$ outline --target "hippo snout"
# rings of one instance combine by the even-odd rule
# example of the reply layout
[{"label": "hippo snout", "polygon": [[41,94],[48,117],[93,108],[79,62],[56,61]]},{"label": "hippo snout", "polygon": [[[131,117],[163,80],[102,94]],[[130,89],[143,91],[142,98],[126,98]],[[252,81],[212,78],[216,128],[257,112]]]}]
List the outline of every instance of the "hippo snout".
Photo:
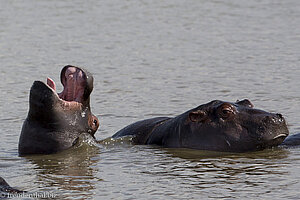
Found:
[{"label": "hippo snout", "polygon": [[262,134],[264,139],[267,143],[265,144],[268,145],[275,146],[282,143],[282,142],[289,134],[288,128],[287,127],[286,122],[283,116],[279,113],[273,114],[274,113],[270,113],[264,117],[263,121],[263,125],[259,129]]}]

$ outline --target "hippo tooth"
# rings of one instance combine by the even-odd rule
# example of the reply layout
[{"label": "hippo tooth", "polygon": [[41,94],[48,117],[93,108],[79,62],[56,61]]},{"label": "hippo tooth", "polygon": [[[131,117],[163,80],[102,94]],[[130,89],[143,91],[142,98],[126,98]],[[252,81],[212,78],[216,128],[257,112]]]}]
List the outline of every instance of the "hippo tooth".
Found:
[{"label": "hippo tooth", "polygon": [[56,87],[55,83],[51,78],[47,77],[47,85],[53,89],[55,91],[56,91]]}]

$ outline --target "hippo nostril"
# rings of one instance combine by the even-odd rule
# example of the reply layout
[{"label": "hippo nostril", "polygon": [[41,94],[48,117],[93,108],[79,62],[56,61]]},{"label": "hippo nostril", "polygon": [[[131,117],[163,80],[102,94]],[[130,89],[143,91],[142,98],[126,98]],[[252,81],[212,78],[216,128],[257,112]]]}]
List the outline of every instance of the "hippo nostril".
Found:
[{"label": "hippo nostril", "polygon": [[265,116],[264,121],[265,123],[269,123],[276,124],[284,122],[284,119],[282,115],[278,113],[276,114],[274,114]]},{"label": "hippo nostril", "polygon": [[267,115],[269,116],[265,116],[264,121],[266,123],[279,123],[277,122],[281,120],[281,118],[278,118],[278,117],[274,115],[271,116]]},{"label": "hippo nostril", "polygon": [[284,120],[283,116],[281,115],[283,114],[278,113],[275,115],[279,118],[279,122],[283,122]]}]

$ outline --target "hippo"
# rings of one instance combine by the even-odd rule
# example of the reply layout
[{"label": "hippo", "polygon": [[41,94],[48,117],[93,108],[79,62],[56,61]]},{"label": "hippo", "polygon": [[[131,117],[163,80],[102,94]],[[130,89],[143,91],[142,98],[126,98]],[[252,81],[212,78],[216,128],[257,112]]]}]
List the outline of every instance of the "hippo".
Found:
[{"label": "hippo", "polygon": [[128,126],[115,133],[111,138],[115,139],[126,136],[131,137],[132,144],[145,145],[156,145],[169,148],[184,148],[213,151],[232,152],[242,152],[260,150],[270,147],[276,146],[282,143],[289,133],[284,117],[280,114],[271,113],[261,110],[253,108],[253,104],[247,99],[233,103],[219,100],[215,100],[205,104],[201,105],[175,117],[158,117],[139,121]]},{"label": "hippo", "polygon": [[8,193],[13,194],[22,193],[26,191],[23,191],[13,188],[1,177],[0,178],[0,200],[2,196],[3,198],[8,196],[7,192]]},{"label": "hippo", "polygon": [[56,84],[52,79],[48,78],[46,83],[39,81],[35,81],[31,87],[29,101],[29,112],[23,124],[19,141],[18,151],[20,156],[30,154],[49,154],[58,152],[69,148],[75,144],[80,134],[87,133],[94,137],[94,135],[99,126],[99,121],[97,117],[92,114],[90,106],[90,96],[93,89],[93,77],[86,69],[74,66],[68,65],[62,68],[60,79],[64,88],[61,93],[56,93]]},{"label": "hippo", "polygon": [[300,144],[300,133],[296,133],[294,134],[289,136],[285,139],[281,145],[281,146],[288,147],[299,146]]}]

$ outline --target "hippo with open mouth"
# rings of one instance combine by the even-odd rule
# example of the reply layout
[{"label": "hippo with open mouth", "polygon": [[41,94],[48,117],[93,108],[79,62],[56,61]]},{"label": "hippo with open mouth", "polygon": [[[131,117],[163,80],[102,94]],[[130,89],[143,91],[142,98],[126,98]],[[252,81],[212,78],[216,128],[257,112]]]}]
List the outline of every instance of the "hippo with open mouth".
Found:
[{"label": "hippo with open mouth", "polygon": [[134,144],[149,145],[157,145],[172,148],[189,148],[203,150],[231,152],[244,152],[248,151],[261,150],[265,148],[276,146],[282,143],[289,133],[285,120],[281,114],[275,114],[253,108],[253,105],[248,99],[233,103],[216,100],[210,102],[199,106],[173,118],[165,117],[158,117],[137,122],[122,129],[113,135],[112,138],[118,138],[126,136],[131,136]]},{"label": "hippo with open mouth", "polygon": [[94,135],[99,126],[99,122],[96,116],[91,113],[90,102],[90,95],[93,89],[93,76],[87,71],[81,68],[69,65],[62,68],[60,79],[64,88],[61,93],[56,93],[56,86],[53,80],[47,77],[47,83],[39,81],[35,81],[32,86],[30,91],[29,106],[29,110],[28,115],[23,125],[19,141],[19,146],[18,150],[20,155],[33,154],[48,154],[58,152],[66,149],[74,145],[79,135],[83,133],[88,133],[94,137]]}]

